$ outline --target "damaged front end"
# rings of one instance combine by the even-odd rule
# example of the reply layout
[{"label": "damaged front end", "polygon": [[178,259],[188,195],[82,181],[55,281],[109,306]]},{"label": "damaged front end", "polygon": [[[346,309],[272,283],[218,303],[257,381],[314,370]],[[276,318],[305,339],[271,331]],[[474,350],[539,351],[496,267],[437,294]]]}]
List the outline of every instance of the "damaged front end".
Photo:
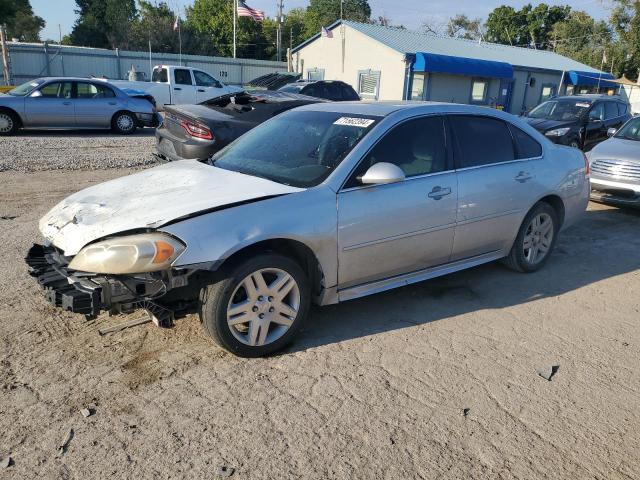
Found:
[{"label": "damaged front end", "polygon": [[88,319],[93,319],[103,311],[107,311],[111,314],[129,313],[137,309],[145,309],[157,326],[166,327],[171,326],[177,312],[181,313],[189,310],[197,298],[199,288],[196,281],[190,283],[189,278],[196,272],[192,270],[169,270],[137,274],[118,275],[86,273],[73,270],[69,268],[70,259],[54,247],[35,244],[30,248],[25,260],[30,269],[30,275],[36,278],[40,286],[44,289],[47,300],[55,306],[67,311],[84,315]]}]

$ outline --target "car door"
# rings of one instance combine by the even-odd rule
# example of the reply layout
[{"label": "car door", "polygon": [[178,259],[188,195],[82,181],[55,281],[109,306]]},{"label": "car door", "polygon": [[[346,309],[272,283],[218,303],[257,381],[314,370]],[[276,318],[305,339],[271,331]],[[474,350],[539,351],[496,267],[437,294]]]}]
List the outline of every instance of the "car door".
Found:
[{"label": "car door", "polygon": [[174,79],[172,95],[172,103],[176,105],[185,104],[196,104],[196,94],[191,72],[191,70],[177,68],[173,70]]},{"label": "car door", "polygon": [[600,101],[594,104],[589,111],[588,116],[588,120],[585,128],[584,145],[584,149],[588,149],[607,138],[607,130],[605,120],[605,103]]},{"label": "car door", "polygon": [[69,128],[75,126],[75,111],[72,96],[72,82],[62,81],[54,81],[44,85],[30,94],[25,100],[25,116],[26,120],[25,125],[29,127],[38,127]]},{"label": "car door", "polygon": [[77,127],[98,128],[109,128],[114,114],[125,106],[116,96],[115,92],[108,86],[91,82],[75,82],[75,92],[73,101],[75,105],[75,119]]},{"label": "car door", "polygon": [[222,83],[207,73],[197,70],[193,70],[193,74],[196,87],[196,103],[199,103],[217,96],[225,94],[227,90],[223,87]]},{"label": "car door", "polygon": [[[444,122],[441,116],[428,116],[405,121],[387,132],[362,160],[338,195],[338,278],[340,289],[446,263],[450,257],[453,239],[457,199],[456,177],[447,148]],[[406,176],[405,180],[393,184],[363,185],[357,179],[372,165],[379,162],[394,163],[402,169]]]},{"label": "car door", "polygon": [[[451,261],[455,261],[496,252],[508,247],[513,241],[524,215],[534,203],[541,188],[536,177],[536,169],[542,155],[542,149],[539,143],[521,130],[514,127],[513,137],[508,122],[490,116],[452,115],[448,119],[451,126],[454,146],[458,191],[457,221]],[[516,149],[514,136],[528,139],[529,148]]]},{"label": "car door", "polygon": [[605,104],[605,137],[603,140],[607,138],[606,133],[610,128],[618,129],[624,122],[624,117],[620,113],[618,107],[618,102],[614,101],[606,101]]}]

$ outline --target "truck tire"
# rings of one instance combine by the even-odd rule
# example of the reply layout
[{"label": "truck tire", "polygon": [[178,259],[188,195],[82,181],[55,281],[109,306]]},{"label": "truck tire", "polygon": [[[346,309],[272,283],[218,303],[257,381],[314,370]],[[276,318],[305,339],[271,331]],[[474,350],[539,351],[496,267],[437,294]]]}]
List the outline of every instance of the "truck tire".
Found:
[{"label": "truck tire", "polygon": [[112,122],[112,128],[115,132],[123,135],[127,135],[132,133],[136,131],[137,126],[135,117],[132,113],[128,112],[119,112],[114,115]]},{"label": "truck tire", "polygon": [[221,280],[205,287],[201,290],[199,304],[199,315],[205,331],[222,347],[234,354],[243,357],[257,357],[267,355],[281,349],[290,343],[305,321],[308,314],[310,302],[310,286],[306,275],[297,262],[285,256],[273,253],[264,253],[250,258],[229,268]]}]

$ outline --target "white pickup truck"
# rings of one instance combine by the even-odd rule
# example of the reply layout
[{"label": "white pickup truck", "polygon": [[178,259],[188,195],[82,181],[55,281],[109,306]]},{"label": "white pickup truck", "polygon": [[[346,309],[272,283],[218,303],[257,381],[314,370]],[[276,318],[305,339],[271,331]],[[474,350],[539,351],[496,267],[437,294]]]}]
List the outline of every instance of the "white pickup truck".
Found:
[{"label": "white pickup truck", "polygon": [[201,70],[189,67],[159,65],[154,67],[152,75],[151,82],[115,80],[107,80],[121,89],[141,91],[153,95],[159,110],[163,110],[165,105],[196,104],[218,96],[243,90],[239,87],[227,86],[209,74]]}]

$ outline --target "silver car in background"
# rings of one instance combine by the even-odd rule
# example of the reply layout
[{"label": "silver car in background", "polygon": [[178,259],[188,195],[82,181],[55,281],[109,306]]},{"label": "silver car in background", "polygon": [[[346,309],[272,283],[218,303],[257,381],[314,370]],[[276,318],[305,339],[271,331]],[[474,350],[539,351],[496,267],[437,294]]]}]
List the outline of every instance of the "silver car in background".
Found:
[{"label": "silver car in background", "polygon": [[579,150],[554,144],[520,119],[496,110],[472,106],[429,103],[338,103],[311,104],[280,114],[253,129],[203,163],[193,160],[174,162],[88,188],[65,199],[39,221],[46,244],[34,245],[25,259],[53,304],[92,317],[102,311],[125,312],[144,307],[160,324],[189,307],[198,312],[207,333],[222,346],[240,356],[263,356],[287,345],[306,320],[311,302],[324,305],[350,300],[501,259],[514,270],[534,273],[548,260],[560,231],[580,218],[588,203],[589,184],[585,158]]},{"label": "silver car in background", "polygon": [[604,142],[600,143],[587,154],[590,162],[592,191],[591,198],[596,201],[621,206],[640,206],[640,117],[633,117],[618,130],[610,129],[608,133],[610,138]]},{"label": "silver car in background", "polygon": [[4,94],[0,94],[0,135],[13,135],[20,129],[110,129],[121,134],[131,134],[139,127],[156,127],[160,118],[156,112],[153,98],[146,94],[134,92],[128,93],[103,81],[95,79],[62,77],[58,78],[49,77],[36,79],[25,83]]}]

